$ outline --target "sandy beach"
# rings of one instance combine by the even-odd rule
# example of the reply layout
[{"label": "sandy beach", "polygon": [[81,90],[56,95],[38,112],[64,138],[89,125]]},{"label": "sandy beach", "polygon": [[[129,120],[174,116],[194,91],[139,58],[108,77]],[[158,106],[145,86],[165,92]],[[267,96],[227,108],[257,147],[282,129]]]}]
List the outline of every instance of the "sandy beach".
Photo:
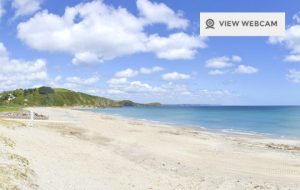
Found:
[{"label": "sandy beach", "polygon": [[[22,120],[0,121],[0,128],[2,152],[6,151],[6,155],[17,155],[22,158],[12,162],[10,157],[1,157],[1,163],[9,163],[5,166],[14,166],[25,172],[24,178],[14,174],[10,174],[17,179],[10,181],[22,189],[77,190],[118,190],[122,189],[153,190],[180,190],[184,189],[199,190],[211,190],[218,189],[222,190],[265,189],[300,189],[300,140],[274,139],[267,137],[214,133],[187,128],[183,128],[113,116],[62,108],[29,108],[37,113],[49,116],[49,120],[41,121],[34,121],[33,126],[28,126],[28,121]],[[0,179],[0,186],[4,184],[6,179],[4,175]]]}]

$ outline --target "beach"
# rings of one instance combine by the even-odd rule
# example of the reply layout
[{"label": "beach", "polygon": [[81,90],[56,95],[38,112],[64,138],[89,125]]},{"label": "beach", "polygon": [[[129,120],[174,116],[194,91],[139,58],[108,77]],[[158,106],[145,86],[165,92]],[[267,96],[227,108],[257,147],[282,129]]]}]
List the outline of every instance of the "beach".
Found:
[{"label": "beach", "polygon": [[178,127],[122,117],[82,111],[66,108],[41,108],[28,108],[36,113],[48,116],[49,120],[35,120],[32,126],[28,125],[28,120],[11,119],[7,122],[0,122],[0,135],[14,142],[14,147],[8,150],[29,161],[25,168],[31,169],[28,176],[17,183],[22,189],[43,189],[90,190],[149,189],[158,190],[189,189],[193,190],[236,189],[300,189],[300,140],[279,139],[262,136],[216,133],[184,127]]}]

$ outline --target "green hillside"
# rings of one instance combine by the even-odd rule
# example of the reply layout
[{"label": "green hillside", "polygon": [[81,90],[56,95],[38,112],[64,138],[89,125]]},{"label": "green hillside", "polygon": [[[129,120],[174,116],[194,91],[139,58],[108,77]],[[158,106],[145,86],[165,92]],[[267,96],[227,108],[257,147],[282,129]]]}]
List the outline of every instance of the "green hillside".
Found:
[{"label": "green hillside", "polygon": [[12,91],[8,91],[0,93],[0,106],[84,106],[107,107],[112,107],[135,106],[157,106],[157,103],[147,104],[140,104],[127,100],[121,101],[117,101],[101,97],[89,95],[84,93],[72,91],[67,89],[44,87],[28,89],[19,89]]}]

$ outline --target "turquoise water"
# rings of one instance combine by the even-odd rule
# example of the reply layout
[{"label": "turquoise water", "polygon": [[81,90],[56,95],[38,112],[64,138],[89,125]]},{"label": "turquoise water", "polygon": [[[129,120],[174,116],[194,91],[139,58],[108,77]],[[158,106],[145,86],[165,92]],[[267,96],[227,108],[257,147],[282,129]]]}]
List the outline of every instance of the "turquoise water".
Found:
[{"label": "turquoise water", "polygon": [[142,119],[166,123],[177,124],[185,126],[201,127],[206,129],[232,133],[240,133],[261,134],[270,135],[278,137],[300,138],[300,107],[278,106],[163,106],[159,107],[133,107],[117,108],[95,109],[90,109],[86,111],[99,112],[109,114],[119,115],[133,118]]}]

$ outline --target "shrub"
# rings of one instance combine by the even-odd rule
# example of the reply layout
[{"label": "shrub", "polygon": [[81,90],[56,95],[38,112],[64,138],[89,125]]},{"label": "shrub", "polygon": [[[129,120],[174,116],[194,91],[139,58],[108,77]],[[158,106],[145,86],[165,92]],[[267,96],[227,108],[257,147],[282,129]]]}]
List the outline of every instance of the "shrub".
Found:
[{"label": "shrub", "polygon": [[54,92],[54,90],[52,88],[48,87],[40,87],[38,90],[40,95],[41,94],[53,94]]}]

